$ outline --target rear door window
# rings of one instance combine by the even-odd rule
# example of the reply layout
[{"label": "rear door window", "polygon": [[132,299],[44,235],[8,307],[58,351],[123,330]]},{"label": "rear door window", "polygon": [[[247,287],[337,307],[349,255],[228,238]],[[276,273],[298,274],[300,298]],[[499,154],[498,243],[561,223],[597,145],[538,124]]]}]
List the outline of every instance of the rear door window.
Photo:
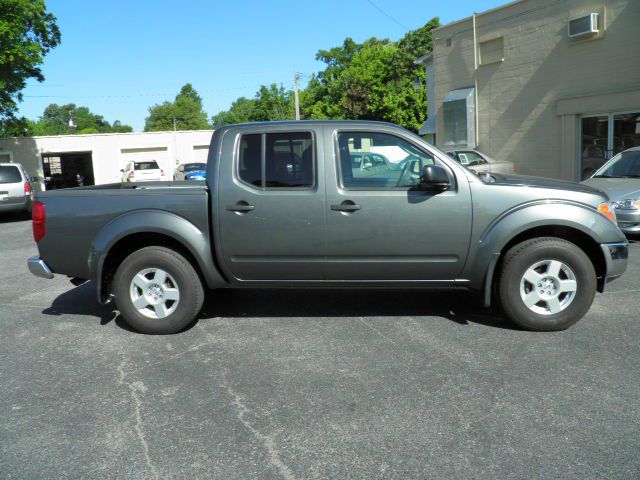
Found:
[{"label": "rear door window", "polygon": [[135,171],[144,170],[148,170],[159,169],[157,162],[153,161],[148,161],[146,162],[135,162],[134,167]]},{"label": "rear door window", "polygon": [[282,133],[254,134],[243,135],[239,143],[238,162],[238,176],[240,180],[250,185],[264,189],[281,188],[312,188],[315,181],[315,159],[313,137],[310,132],[284,132]]},{"label": "rear door window", "polygon": [[22,179],[19,169],[15,166],[0,166],[0,184],[7,183],[21,183]]}]

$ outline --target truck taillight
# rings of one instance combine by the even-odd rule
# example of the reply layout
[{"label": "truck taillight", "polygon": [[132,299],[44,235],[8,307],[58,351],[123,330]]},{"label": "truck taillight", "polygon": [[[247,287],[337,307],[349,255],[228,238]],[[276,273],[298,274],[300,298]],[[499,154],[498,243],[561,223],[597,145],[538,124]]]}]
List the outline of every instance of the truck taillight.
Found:
[{"label": "truck taillight", "polygon": [[128,177],[129,179],[133,179],[134,177],[134,173],[133,171],[129,173]]},{"label": "truck taillight", "polygon": [[27,196],[31,194],[31,187],[29,183],[27,182],[25,182],[24,185],[24,195]]},{"label": "truck taillight", "polygon": [[34,239],[36,243],[40,241],[45,235],[46,231],[46,220],[45,205],[39,201],[35,201],[32,206],[32,222]]},{"label": "truck taillight", "polygon": [[160,173],[161,171],[161,176],[164,176],[165,175],[163,170],[161,168]]}]

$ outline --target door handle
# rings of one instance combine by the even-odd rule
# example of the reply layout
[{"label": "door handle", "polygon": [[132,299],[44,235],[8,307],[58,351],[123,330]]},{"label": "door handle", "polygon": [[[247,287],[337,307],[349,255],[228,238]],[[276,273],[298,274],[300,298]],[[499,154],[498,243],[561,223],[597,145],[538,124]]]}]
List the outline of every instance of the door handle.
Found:
[{"label": "door handle", "polygon": [[233,205],[227,205],[226,208],[227,212],[228,211],[240,213],[246,213],[251,211],[255,209],[255,206],[251,205],[244,201],[240,201]]},{"label": "door handle", "polygon": [[361,209],[361,206],[352,202],[353,201],[346,201],[340,204],[332,204],[331,206],[331,210],[333,211],[348,212],[354,212]]}]

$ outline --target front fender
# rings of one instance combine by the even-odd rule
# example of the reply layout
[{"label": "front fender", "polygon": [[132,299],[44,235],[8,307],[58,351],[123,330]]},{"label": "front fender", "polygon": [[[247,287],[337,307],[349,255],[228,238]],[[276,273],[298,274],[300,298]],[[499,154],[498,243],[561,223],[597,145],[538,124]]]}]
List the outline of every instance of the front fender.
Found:
[{"label": "front fender", "polygon": [[574,229],[581,232],[591,238],[597,244],[626,241],[624,235],[615,224],[599,213],[591,206],[581,203],[563,200],[544,200],[519,205],[505,212],[499,216],[482,232],[471,246],[469,261],[465,267],[464,278],[468,278],[472,287],[478,290],[484,288],[485,294],[485,304],[489,304],[490,298],[491,281],[493,277],[493,271],[503,249],[513,238],[529,230],[539,227],[547,227],[560,226]]},{"label": "front fender", "polygon": [[88,261],[92,279],[97,280],[99,295],[101,288],[100,284],[104,263],[112,247],[120,240],[132,234],[145,233],[154,233],[166,235],[180,243],[191,253],[196,261],[209,288],[218,288],[226,285],[226,281],[218,271],[213,259],[208,232],[202,231],[190,222],[179,216],[169,212],[149,209],[126,213],[116,218],[103,227],[96,237],[92,245]]}]

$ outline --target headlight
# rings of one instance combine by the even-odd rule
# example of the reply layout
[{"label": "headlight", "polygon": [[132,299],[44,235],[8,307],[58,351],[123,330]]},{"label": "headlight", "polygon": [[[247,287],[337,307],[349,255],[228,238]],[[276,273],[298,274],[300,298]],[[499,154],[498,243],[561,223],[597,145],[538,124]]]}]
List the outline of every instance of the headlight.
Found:
[{"label": "headlight", "polygon": [[603,215],[614,223],[617,223],[617,221],[614,209],[610,203],[606,202],[605,203],[601,203],[598,207],[598,212]]},{"label": "headlight", "polygon": [[626,199],[619,201],[613,202],[612,204],[615,209],[628,210],[640,210],[640,199],[636,198],[631,199]]}]

